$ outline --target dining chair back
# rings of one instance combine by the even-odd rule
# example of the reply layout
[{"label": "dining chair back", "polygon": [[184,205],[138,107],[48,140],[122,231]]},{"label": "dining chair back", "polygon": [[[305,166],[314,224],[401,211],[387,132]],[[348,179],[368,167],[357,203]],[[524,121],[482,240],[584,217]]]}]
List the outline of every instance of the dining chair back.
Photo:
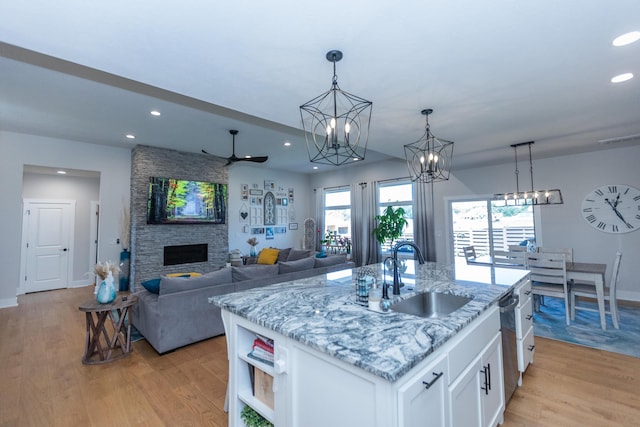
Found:
[{"label": "dining chair back", "polygon": [[526,252],[518,251],[516,252],[512,251],[508,251],[494,250],[492,258],[492,262],[495,267],[503,267],[525,269],[527,264],[526,261]]},{"label": "dining chair back", "polygon": [[[605,313],[611,316],[614,328],[619,329],[619,315],[617,305],[617,285],[622,253],[617,251],[614,261],[609,282],[605,283],[604,294],[605,305],[608,300],[609,310],[605,309]],[[595,283],[591,282],[574,283],[571,287],[570,295],[571,305],[571,318],[575,320],[575,310],[593,311],[598,312],[598,308],[587,307],[579,304],[579,297],[597,299]]]},{"label": "dining chair back", "polygon": [[474,246],[465,246],[464,248],[463,246],[463,251],[465,258],[467,262],[472,261],[476,258],[476,254]]},{"label": "dining chair back", "polygon": [[527,246],[515,245],[508,245],[508,251],[513,252],[526,252],[527,250]]},{"label": "dining chair back", "polygon": [[541,247],[537,247],[536,250],[539,253],[561,253],[565,255],[565,261],[568,262],[573,262],[573,248],[561,248]]},{"label": "dining chair back", "polygon": [[540,305],[539,301],[541,296],[545,296],[563,298],[565,303],[565,309],[566,325],[570,324],[569,288],[567,280],[565,255],[561,253],[527,253],[527,268],[531,272],[530,277],[532,284],[532,292],[535,298],[535,307],[536,311],[540,311]]}]

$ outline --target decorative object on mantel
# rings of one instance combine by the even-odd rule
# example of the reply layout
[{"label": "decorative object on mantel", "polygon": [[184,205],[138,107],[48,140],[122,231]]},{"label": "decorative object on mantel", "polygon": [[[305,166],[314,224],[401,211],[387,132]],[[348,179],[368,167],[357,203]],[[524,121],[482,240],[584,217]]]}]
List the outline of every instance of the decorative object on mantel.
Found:
[{"label": "decorative object on mantel", "polygon": [[129,291],[130,259],[130,253],[128,249],[130,244],[130,212],[128,206],[123,203],[122,215],[120,225],[121,228],[120,233],[120,242],[122,247],[122,251],[120,254],[120,264],[119,287],[119,291]]},{"label": "decorative object on mantel", "polygon": [[[510,145],[514,148],[515,163],[516,191],[513,193],[500,193],[494,194],[493,200],[498,201],[504,201],[506,206],[544,205],[563,204],[563,199],[560,189],[538,190],[534,190],[533,169],[531,147],[535,141],[529,141]],[[531,191],[525,191],[521,193],[519,187],[519,176],[517,152],[519,147],[524,145],[528,146],[529,163],[530,169]]]},{"label": "decorative object on mantel", "polygon": [[336,70],[336,63],[342,59],[343,55],[340,50],[331,50],[326,55],[326,59],[333,63],[333,75],[331,89],[300,106],[300,112],[310,160],[310,162],[337,166],[357,160],[364,160],[366,152],[371,116],[372,102],[366,100],[342,90],[338,86]]},{"label": "decorative object on mantel", "polygon": [[430,131],[429,119],[429,115],[433,113],[433,109],[423,109],[420,113],[426,117],[425,134],[418,140],[410,144],[404,145],[405,155],[407,162],[409,171],[412,181],[428,183],[448,180],[451,171],[454,142],[435,137]]},{"label": "decorative object on mantel", "polygon": [[113,275],[120,272],[118,265],[110,261],[107,261],[103,263],[97,263],[94,267],[94,273],[100,278],[101,282],[96,287],[96,301],[102,304],[110,303],[115,300],[116,296],[116,288],[115,288]]},{"label": "decorative object on mantel", "polygon": [[259,242],[256,237],[252,237],[248,239],[247,242],[251,247],[250,252],[250,256],[257,256],[257,251],[256,247],[259,243]]}]

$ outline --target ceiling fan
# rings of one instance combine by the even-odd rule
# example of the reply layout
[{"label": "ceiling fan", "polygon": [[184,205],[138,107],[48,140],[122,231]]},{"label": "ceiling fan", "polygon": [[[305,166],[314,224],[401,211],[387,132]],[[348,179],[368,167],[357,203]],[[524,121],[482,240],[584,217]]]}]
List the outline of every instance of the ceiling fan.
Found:
[{"label": "ceiling fan", "polygon": [[[268,156],[246,157],[237,157],[235,154],[235,137],[238,133],[238,130],[232,130],[234,129],[228,131],[232,136],[232,141],[233,145],[232,152],[232,156],[227,158],[227,164],[224,166],[227,166],[233,163],[241,161],[248,161],[258,163],[263,163],[268,160]],[[202,152],[205,154],[210,154],[203,149]]]}]

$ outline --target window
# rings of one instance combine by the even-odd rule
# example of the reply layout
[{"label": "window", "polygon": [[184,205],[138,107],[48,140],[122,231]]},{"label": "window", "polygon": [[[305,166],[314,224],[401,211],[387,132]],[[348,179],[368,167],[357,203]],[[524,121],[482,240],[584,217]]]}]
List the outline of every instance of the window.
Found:
[{"label": "window", "polygon": [[[407,240],[414,241],[413,220],[413,186],[411,181],[396,181],[392,183],[379,183],[379,212],[381,215],[388,206],[392,206],[394,210],[401,207],[405,210],[405,218],[408,223],[398,240]],[[382,254],[389,253],[391,248],[389,241],[382,246]],[[409,252],[412,257],[413,254],[413,248],[409,246],[405,246],[400,250]]]},{"label": "window", "polygon": [[327,251],[336,253],[339,252],[344,252],[350,249],[351,235],[351,191],[347,188],[325,190],[324,201],[324,220],[325,230],[320,239],[325,239],[328,233],[330,236],[330,240],[326,245]]}]

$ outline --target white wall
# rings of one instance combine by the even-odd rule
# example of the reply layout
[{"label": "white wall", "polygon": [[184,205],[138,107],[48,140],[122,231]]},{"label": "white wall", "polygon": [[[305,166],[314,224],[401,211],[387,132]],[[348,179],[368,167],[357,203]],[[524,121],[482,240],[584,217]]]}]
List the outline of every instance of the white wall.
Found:
[{"label": "white wall", "polygon": [[119,224],[123,201],[128,205],[130,182],[130,149],[101,146],[30,135],[0,131],[0,182],[3,183],[0,196],[4,206],[0,210],[0,269],[3,273],[3,277],[0,281],[0,308],[17,304],[16,292],[20,282],[20,258],[22,215],[22,194],[23,164],[97,171],[101,174],[100,191],[101,219],[99,229],[100,244],[98,250],[99,260],[118,260],[121,249],[115,242],[119,235]]},{"label": "white wall", "polygon": [[[249,237],[257,237],[259,242],[258,249],[271,246],[281,248],[293,247],[302,248],[304,219],[314,215],[311,209],[312,192],[310,189],[308,176],[303,174],[289,173],[271,169],[267,169],[263,166],[252,165],[239,162],[229,167],[228,209],[229,223],[229,250],[239,249],[243,254],[249,254],[250,247],[246,242]],[[251,188],[254,183],[259,185],[259,189],[263,189],[265,179],[274,182],[277,186],[282,187],[287,191],[290,187],[294,189],[294,203],[290,203],[289,208],[295,209],[295,220],[290,222],[298,223],[298,230],[289,230],[288,224],[277,224],[288,228],[284,234],[275,234],[273,240],[266,240],[264,235],[254,235],[243,231],[244,224],[240,219],[240,210],[243,203],[250,208],[250,204],[241,200],[241,184],[248,184]],[[251,228],[251,223],[247,222]]]},{"label": "white wall", "polygon": [[[539,238],[538,244],[550,247],[574,247],[574,258],[578,261],[607,263],[610,270],[616,251],[620,250],[623,254],[620,272],[619,285],[621,299],[640,300],[640,280],[635,271],[635,263],[640,257],[640,231],[616,235],[608,234],[595,230],[584,221],[580,211],[583,198],[593,189],[608,184],[625,184],[640,188],[640,170],[637,165],[640,154],[640,146],[631,146],[576,155],[536,160],[534,155],[534,182],[536,188],[558,188],[562,191],[564,204],[538,207],[540,226],[537,231]],[[434,183],[436,251],[436,259],[441,262],[450,262],[447,200],[478,195],[487,195],[515,190],[514,163],[456,171],[454,154],[454,168],[449,181]],[[406,165],[401,159],[360,166],[343,166],[328,173],[312,176],[309,188],[329,187],[371,180],[382,180],[408,176]],[[528,167],[519,166],[521,190],[530,185]]]}]

